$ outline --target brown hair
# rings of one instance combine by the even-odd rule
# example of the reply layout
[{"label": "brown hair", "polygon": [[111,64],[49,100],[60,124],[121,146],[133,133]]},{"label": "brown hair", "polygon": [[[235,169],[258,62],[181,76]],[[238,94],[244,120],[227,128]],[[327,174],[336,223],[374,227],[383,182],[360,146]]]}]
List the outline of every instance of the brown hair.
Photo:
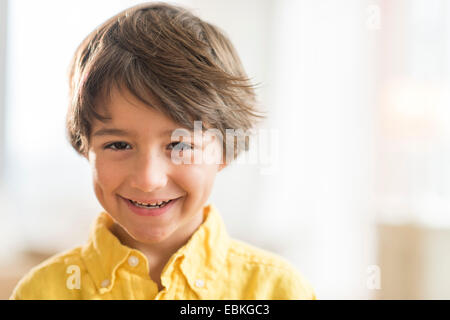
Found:
[{"label": "brown hair", "polygon": [[[258,119],[263,119],[262,113],[257,110],[257,101],[254,89],[231,42],[220,29],[200,19],[184,8],[159,2],[153,2],[132,7],[109,19],[88,36],[79,46],[70,65],[69,79],[70,85],[70,103],[66,121],[68,139],[75,150],[81,155],[87,155],[93,119],[103,121],[111,119],[97,112],[95,102],[100,97],[108,97],[114,86],[126,89],[141,101],[148,105],[161,111],[178,124],[192,130],[194,120],[199,120],[219,130],[225,138],[226,128],[246,130],[253,129]],[[234,146],[234,159],[244,149],[249,149],[246,143],[243,148]],[[154,103],[155,96],[159,103]]]}]

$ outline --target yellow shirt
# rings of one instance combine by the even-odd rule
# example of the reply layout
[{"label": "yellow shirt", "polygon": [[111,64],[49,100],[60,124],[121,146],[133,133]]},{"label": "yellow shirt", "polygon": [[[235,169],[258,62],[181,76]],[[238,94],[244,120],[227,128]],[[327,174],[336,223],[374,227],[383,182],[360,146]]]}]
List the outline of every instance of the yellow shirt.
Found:
[{"label": "yellow shirt", "polygon": [[187,242],[168,261],[161,274],[162,290],[158,292],[157,284],[150,278],[147,258],[140,251],[123,245],[109,230],[114,221],[105,211],[100,214],[93,225],[88,242],[84,245],[56,255],[48,259],[31,270],[22,278],[15,288],[10,299],[62,299],[66,300],[77,299],[127,299],[184,300],[205,299],[215,300],[234,299],[250,300],[257,299],[265,300],[276,299],[316,299],[314,291],[308,282],[284,259],[276,255],[229,237],[221,217],[212,204],[204,207],[204,221]]}]

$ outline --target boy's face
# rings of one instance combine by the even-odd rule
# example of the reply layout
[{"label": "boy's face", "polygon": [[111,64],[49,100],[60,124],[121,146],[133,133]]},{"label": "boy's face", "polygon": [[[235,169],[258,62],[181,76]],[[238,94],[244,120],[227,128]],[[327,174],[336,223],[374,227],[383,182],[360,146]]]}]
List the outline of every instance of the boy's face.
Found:
[{"label": "boy's face", "polygon": [[[171,133],[180,126],[160,112],[147,106],[138,100],[127,91],[114,89],[109,102],[104,105],[112,119],[106,123],[95,121],[92,127],[89,149],[87,158],[92,168],[94,188],[96,196],[103,207],[113,218],[119,226],[127,232],[133,239],[142,243],[157,243],[188,230],[194,221],[201,221],[202,208],[208,199],[211,192],[216,173],[224,167],[216,162],[185,164],[176,164],[171,157],[173,147],[178,141],[171,141]],[[163,215],[138,215],[130,208],[128,199],[146,202],[157,199],[177,199]],[[128,135],[109,134],[105,135],[97,135],[101,129],[119,129],[130,132]],[[213,147],[222,148],[216,140],[212,140]],[[183,157],[189,156],[189,150],[185,150]]]}]

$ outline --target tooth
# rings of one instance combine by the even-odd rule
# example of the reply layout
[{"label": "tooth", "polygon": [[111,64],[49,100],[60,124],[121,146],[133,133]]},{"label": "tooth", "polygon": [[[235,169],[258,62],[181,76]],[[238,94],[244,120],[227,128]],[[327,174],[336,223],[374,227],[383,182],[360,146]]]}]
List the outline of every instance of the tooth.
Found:
[{"label": "tooth", "polygon": [[142,203],[137,201],[131,200],[133,202],[140,205],[145,206],[160,206],[168,203],[169,201],[170,200],[166,201],[162,201],[153,203]]}]

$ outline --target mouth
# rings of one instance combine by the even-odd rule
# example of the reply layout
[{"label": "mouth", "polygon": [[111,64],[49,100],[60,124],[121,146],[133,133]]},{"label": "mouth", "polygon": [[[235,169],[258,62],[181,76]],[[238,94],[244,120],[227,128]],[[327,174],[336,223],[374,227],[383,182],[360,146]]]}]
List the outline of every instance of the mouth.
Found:
[{"label": "mouth", "polygon": [[153,217],[160,216],[169,211],[177,204],[182,197],[171,199],[165,199],[151,200],[151,202],[142,202],[122,197],[119,197],[124,201],[131,212],[132,212],[140,216],[151,216]]},{"label": "mouth", "polygon": [[152,209],[153,208],[162,208],[169,204],[171,202],[177,199],[172,199],[165,201],[160,201],[153,203],[143,203],[129,199],[127,199],[130,203],[137,207],[142,208]]},{"label": "mouth", "polygon": [[143,202],[123,197],[121,197],[122,199],[126,201],[133,206],[138,208],[149,209],[156,209],[163,208],[183,197],[181,197],[170,199],[163,199],[155,200],[147,202]]}]

